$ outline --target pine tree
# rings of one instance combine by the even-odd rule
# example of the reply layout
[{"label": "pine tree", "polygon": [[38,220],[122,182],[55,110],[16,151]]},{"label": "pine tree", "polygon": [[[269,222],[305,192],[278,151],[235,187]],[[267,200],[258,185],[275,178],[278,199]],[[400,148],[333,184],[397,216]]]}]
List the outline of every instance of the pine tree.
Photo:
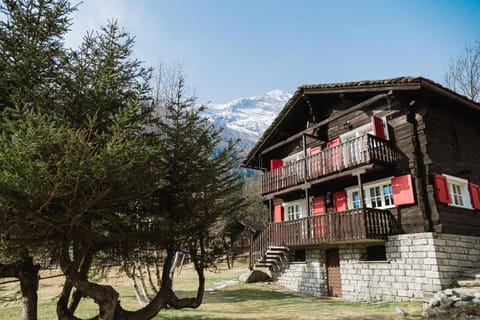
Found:
[{"label": "pine tree", "polygon": [[[160,125],[159,130],[162,149],[161,166],[163,170],[162,179],[146,207],[154,223],[151,231],[158,236],[151,243],[154,248],[166,250],[160,289],[145,308],[134,313],[138,319],[148,319],[147,314],[153,310],[157,312],[166,307],[179,308],[196,308],[202,303],[205,283],[204,269],[213,258],[212,243],[221,221],[231,215],[235,215],[243,206],[243,201],[240,197],[241,178],[234,169],[239,166],[239,152],[236,148],[234,142],[229,142],[226,147],[221,148],[221,130],[200,115],[204,107],[196,108],[194,97],[185,97],[184,82],[183,76],[175,77],[175,94],[166,94],[164,120]],[[176,251],[182,251],[190,254],[197,273],[199,282],[196,297],[179,299],[172,288],[171,270]]]},{"label": "pine tree", "polygon": [[[239,196],[240,178],[233,169],[240,162],[233,142],[219,150],[220,130],[201,117],[194,98],[185,98],[183,77],[175,85],[175,95],[166,100],[166,113],[163,123],[155,119],[150,98],[150,70],[132,56],[133,39],[113,22],[97,33],[89,33],[78,50],[64,50],[61,39],[69,26],[68,14],[73,10],[66,0],[5,0],[1,8],[6,20],[0,23],[0,107],[2,114],[0,121],[0,231],[3,257],[11,255],[16,267],[35,275],[38,270],[30,253],[42,251],[58,259],[66,280],[57,307],[58,319],[72,319],[81,296],[92,298],[99,305],[99,319],[150,319],[164,307],[198,307],[202,301],[205,282],[203,270],[209,260],[209,240],[219,220],[237,211],[243,204]],[[149,246],[167,251],[161,286],[157,294],[147,306],[135,312],[123,310],[119,303],[117,291],[110,286],[100,285],[88,280],[88,273],[99,254],[110,258],[127,257]],[[199,287],[196,298],[179,299],[173,291],[169,272],[176,249],[188,251],[192,257],[199,277]],[[38,284],[32,276],[24,283],[29,287],[24,319],[36,319],[36,292]],[[0,265],[0,276],[9,272],[12,264]],[[15,48],[15,38],[20,40]]]},{"label": "pine tree", "polygon": [[[25,0],[21,1],[3,0],[0,4],[0,61],[0,112],[6,108],[13,108],[17,105],[23,104],[31,106],[38,103],[50,109],[55,99],[55,89],[59,87],[57,81],[64,55],[63,46],[63,37],[71,24],[67,16],[75,10],[66,0],[49,0],[43,1]],[[25,247],[17,249],[6,246],[5,240],[0,248],[0,277],[17,277],[20,281],[23,300],[23,319],[36,319],[37,307],[38,272],[39,266],[34,264],[29,251]],[[5,226],[0,224],[0,234],[4,237],[8,237],[3,231]]]},{"label": "pine tree", "polygon": [[58,82],[64,60],[63,38],[71,25],[69,15],[77,9],[72,7],[67,0],[3,0],[0,4],[0,13],[3,17],[0,21],[0,111],[7,107],[14,107],[15,103],[23,103],[30,104],[36,101],[42,101],[41,105],[51,107],[55,100],[55,92],[60,86]]}]

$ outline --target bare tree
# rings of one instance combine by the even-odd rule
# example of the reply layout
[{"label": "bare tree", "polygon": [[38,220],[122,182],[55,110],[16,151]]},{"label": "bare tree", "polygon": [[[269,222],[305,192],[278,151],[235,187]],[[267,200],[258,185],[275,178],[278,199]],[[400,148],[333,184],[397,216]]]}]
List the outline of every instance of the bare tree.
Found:
[{"label": "bare tree", "polygon": [[475,101],[480,101],[480,42],[477,41],[474,45],[466,47],[463,53],[460,54],[457,58],[452,60],[446,71],[444,78],[445,85],[449,88],[457,92],[462,94]]}]

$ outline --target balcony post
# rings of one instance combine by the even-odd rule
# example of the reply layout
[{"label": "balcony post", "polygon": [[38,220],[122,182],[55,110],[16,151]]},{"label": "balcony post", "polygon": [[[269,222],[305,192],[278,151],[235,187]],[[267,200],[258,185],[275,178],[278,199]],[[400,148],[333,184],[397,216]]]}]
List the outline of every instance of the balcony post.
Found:
[{"label": "balcony post", "polygon": [[361,212],[361,220],[363,225],[362,232],[364,237],[366,236],[367,232],[367,224],[366,213],[365,206],[366,208],[363,192],[363,185],[361,177],[361,175],[365,173],[367,171],[364,169],[362,170],[357,170],[352,174],[357,176],[357,180],[359,191],[360,202]]},{"label": "balcony post", "polygon": [[269,223],[272,223],[274,219],[273,218],[274,213],[273,210],[273,204],[272,206],[273,199],[269,199],[268,202],[268,209],[269,213],[268,220]]},{"label": "balcony post", "polygon": [[303,176],[304,174],[303,181],[306,182],[307,180],[307,172],[308,174],[307,167],[307,155],[308,157],[307,148],[307,137],[304,133],[302,136],[302,141],[303,155],[304,169]]},{"label": "balcony post", "polygon": [[306,210],[307,211],[305,216],[307,217],[307,239],[310,239],[311,237],[312,229],[313,229],[311,224],[312,224],[311,212],[310,207],[310,203],[309,199],[310,195],[309,192],[309,188],[305,188],[305,192]]}]

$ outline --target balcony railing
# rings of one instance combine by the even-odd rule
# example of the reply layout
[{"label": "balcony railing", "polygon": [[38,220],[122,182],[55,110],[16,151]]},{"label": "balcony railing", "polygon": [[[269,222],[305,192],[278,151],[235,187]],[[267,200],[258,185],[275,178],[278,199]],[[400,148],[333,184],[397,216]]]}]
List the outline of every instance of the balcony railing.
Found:
[{"label": "balcony railing", "polygon": [[290,221],[274,223],[268,225],[266,233],[266,239],[261,240],[267,242],[262,246],[296,246],[331,243],[338,242],[357,242],[367,240],[385,240],[388,235],[399,234],[400,230],[396,221],[390,211],[370,208],[358,209],[319,215]]},{"label": "balcony railing", "polygon": [[391,142],[368,134],[366,134],[329,148],[307,157],[287,164],[282,167],[270,171],[263,174],[262,179],[262,194],[266,194],[282,190],[299,184],[304,182],[313,181],[322,177],[330,175],[364,165],[374,163],[384,165],[395,165],[399,159],[399,154],[393,146]]}]

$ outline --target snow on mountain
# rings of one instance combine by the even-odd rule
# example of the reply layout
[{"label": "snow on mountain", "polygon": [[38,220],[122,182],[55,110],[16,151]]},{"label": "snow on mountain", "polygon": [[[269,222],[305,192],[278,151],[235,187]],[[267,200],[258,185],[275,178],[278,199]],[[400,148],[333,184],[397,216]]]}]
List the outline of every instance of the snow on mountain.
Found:
[{"label": "snow on mountain", "polygon": [[246,98],[237,99],[227,103],[219,104],[209,104],[203,113],[216,125],[224,128],[223,135],[225,139],[241,139],[240,146],[246,153],[253,147],[266,129],[272,122],[292,95],[280,90],[273,90],[262,95]]}]

